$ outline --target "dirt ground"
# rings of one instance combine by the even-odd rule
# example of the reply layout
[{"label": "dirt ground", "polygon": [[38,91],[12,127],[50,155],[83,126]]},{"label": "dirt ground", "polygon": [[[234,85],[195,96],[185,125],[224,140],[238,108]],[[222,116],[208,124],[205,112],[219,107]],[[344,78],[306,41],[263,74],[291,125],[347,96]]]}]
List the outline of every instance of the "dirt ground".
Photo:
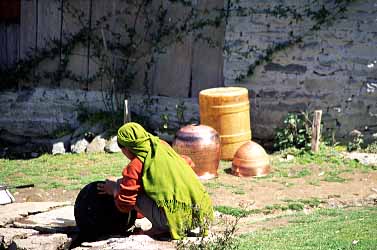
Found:
[{"label": "dirt ground", "polygon": [[[308,166],[313,174],[299,178],[276,178],[274,177],[265,179],[237,177],[226,173],[220,173],[218,178],[209,182],[203,182],[212,197],[214,205],[219,206],[219,205],[235,207],[240,207],[248,209],[261,209],[268,205],[283,204],[285,200],[294,200],[316,198],[320,199],[329,207],[361,206],[366,204],[365,201],[372,196],[377,196],[377,171],[362,172],[360,171],[354,171],[354,173],[344,173],[339,176],[347,180],[344,182],[334,182],[318,181],[321,174],[316,165]],[[36,188],[28,188],[12,191],[17,202],[46,201],[69,201],[74,204],[78,191],[59,189],[55,189],[46,191]],[[282,213],[293,212],[291,211],[276,211],[276,213],[266,215],[262,214],[255,214],[241,220],[240,225],[239,233],[253,231],[262,228],[277,227],[287,224],[287,218],[281,217]],[[272,222],[265,219],[279,217]],[[316,180],[315,185],[313,185],[313,180]]]},{"label": "dirt ground", "polygon": [[[268,205],[277,204],[286,199],[293,199],[318,198],[322,199],[337,198],[344,200],[356,199],[366,197],[377,190],[377,171],[372,171],[368,173],[345,173],[340,176],[348,180],[343,183],[322,181],[317,185],[308,184],[313,177],[309,176],[301,178],[291,178],[286,181],[263,180],[263,181],[253,178],[236,177],[231,175],[223,174],[218,177],[216,181],[219,185],[223,185],[226,187],[209,187],[208,189],[215,205],[239,206],[247,203],[254,208],[262,208]],[[69,201],[74,202],[79,191],[65,190],[61,188],[49,190],[48,191],[36,188],[25,188],[16,190],[12,192],[17,202],[46,201]],[[236,194],[238,189],[243,190],[240,194]]]}]

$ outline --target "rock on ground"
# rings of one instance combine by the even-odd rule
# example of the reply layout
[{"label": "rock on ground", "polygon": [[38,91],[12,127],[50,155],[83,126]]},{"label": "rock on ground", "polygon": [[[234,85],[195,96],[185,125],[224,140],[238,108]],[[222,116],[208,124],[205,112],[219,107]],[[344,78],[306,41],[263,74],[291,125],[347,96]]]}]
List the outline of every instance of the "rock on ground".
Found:
[{"label": "rock on ground", "polygon": [[24,239],[33,235],[35,235],[39,234],[39,232],[35,230],[29,229],[8,228],[0,228],[0,249],[8,249],[8,247],[12,244],[15,239]]},{"label": "rock on ground", "polygon": [[53,208],[65,206],[71,204],[68,202],[26,202],[24,203],[13,203],[1,206],[0,207],[0,227],[4,227],[8,224],[9,224],[13,223],[16,219],[20,219],[31,214],[35,214],[48,211],[52,209]]},{"label": "rock on ground", "polygon": [[64,206],[66,207],[57,208],[50,211],[45,212],[36,214],[35,215],[31,215],[18,221],[14,222],[14,226],[20,228],[36,229],[42,233],[70,233],[78,231],[76,225],[74,215],[74,206]]},{"label": "rock on ground", "polygon": [[61,154],[65,154],[66,150],[65,152],[65,147],[63,142],[56,142],[58,143],[54,143],[52,147],[52,154],[54,155]]},{"label": "rock on ground", "polygon": [[354,152],[350,152],[352,153],[347,153],[346,156],[347,158],[359,161],[361,163],[367,165],[373,165],[377,166],[377,154],[364,153]]},{"label": "rock on ground", "polygon": [[52,153],[53,155],[60,154],[64,154],[69,148],[71,139],[71,135],[67,135],[52,141]]},{"label": "rock on ground", "polygon": [[82,138],[78,138],[73,141],[72,140],[71,148],[71,152],[74,153],[84,153],[89,143],[84,137],[80,137]]},{"label": "rock on ground", "polygon": [[86,151],[88,153],[93,153],[104,152],[104,149],[106,145],[106,139],[104,139],[102,135],[98,135],[100,136],[96,136],[91,143],[87,146]]},{"label": "rock on ground", "polygon": [[109,141],[107,141],[105,148],[105,152],[112,153],[122,152],[120,151],[122,150],[118,147],[117,140],[117,136],[113,136]]},{"label": "rock on ground", "polygon": [[106,240],[88,243],[84,243],[79,247],[72,249],[75,250],[169,250],[176,249],[174,242],[164,241],[158,241],[153,239],[146,235],[130,235],[132,236],[121,238],[111,238]]},{"label": "rock on ground", "polygon": [[49,235],[33,235],[27,238],[23,239],[15,239],[9,249],[13,249],[28,250],[64,250],[69,249],[70,246],[72,241],[67,235],[63,234],[51,234]]}]

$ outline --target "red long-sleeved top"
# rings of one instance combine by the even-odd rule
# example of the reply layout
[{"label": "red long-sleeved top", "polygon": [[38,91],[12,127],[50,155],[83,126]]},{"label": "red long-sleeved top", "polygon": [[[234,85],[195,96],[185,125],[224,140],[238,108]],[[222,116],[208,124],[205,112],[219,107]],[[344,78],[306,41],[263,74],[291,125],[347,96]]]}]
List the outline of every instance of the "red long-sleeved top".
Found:
[{"label": "red long-sleeved top", "polygon": [[[123,170],[122,175],[123,177],[120,183],[119,189],[117,194],[115,194],[115,203],[119,211],[127,213],[131,211],[135,207],[137,197],[140,192],[143,192],[142,181],[142,176],[143,164],[136,156]],[[192,167],[196,166],[193,162],[190,157],[183,155],[180,156]]]},{"label": "red long-sleeved top", "polygon": [[118,192],[115,197],[115,203],[118,209],[122,212],[128,212],[134,207],[136,203],[137,195],[142,191],[141,180],[143,164],[136,156],[123,170],[122,174],[123,178],[122,178]]}]

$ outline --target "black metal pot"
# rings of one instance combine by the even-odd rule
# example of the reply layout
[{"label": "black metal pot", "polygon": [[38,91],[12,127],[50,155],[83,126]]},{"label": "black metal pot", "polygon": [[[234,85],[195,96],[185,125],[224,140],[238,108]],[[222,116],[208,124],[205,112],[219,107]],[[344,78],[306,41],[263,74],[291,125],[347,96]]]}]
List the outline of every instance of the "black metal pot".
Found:
[{"label": "black metal pot", "polygon": [[136,219],[136,212],[134,209],[129,213],[123,213],[119,211],[115,205],[114,199],[111,195],[98,194],[97,185],[101,181],[96,181],[85,186],[79,193],[76,199],[74,209],[74,213],[76,224],[80,231],[80,239],[88,241],[95,240],[102,236],[111,235],[127,235],[127,231],[134,223]]}]

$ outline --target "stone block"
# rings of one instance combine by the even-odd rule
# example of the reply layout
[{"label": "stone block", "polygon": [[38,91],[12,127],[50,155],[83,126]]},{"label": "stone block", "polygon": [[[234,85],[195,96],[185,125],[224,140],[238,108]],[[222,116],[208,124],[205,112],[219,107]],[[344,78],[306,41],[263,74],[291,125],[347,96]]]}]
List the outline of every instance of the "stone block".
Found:
[{"label": "stone block", "polygon": [[27,238],[23,239],[15,239],[10,247],[10,249],[17,249],[38,250],[68,250],[70,245],[71,245],[71,240],[67,235],[63,234],[51,234],[49,235],[33,235]]},{"label": "stone block", "polygon": [[265,65],[264,68],[267,71],[276,71],[281,73],[290,74],[302,74],[306,73],[307,69],[308,68],[304,65],[293,64],[283,65],[275,63],[269,63]]},{"label": "stone block", "polygon": [[84,243],[80,247],[71,249],[74,250],[99,250],[97,249],[106,250],[147,250],[145,249],[152,250],[171,250],[176,249],[174,242],[170,241],[161,241],[155,240],[150,237],[146,235],[133,235],[123,238],[111,238],[106,240],[94,242],[90,242]]},{"label": "stone block", "polygon": [[35,214],[48,211],[54,208],[68,205],[70,203],[64,202],[26,202],[24,203],[13,203],[1,206],[0,207],[0,227],[4,227],[7,225],[11,224],[17,220],[25,217],[31,214]]},{"label": "stone block", "polygon": [[8,249],[15,239],[24,239],[30,236],[39,234],[39,232],[35,230],[30,229],[14,228],[0,228],[0,249]]},{"label": "stone block", "polygon": [[14,222],[14,226],[20,228],[32,229],[37,230],[42,233],[68,233],[77,232],[78,230],[76,226],[74,215],[74,210],[73,206],[64,206],[66,207],[56,208],[49,211],[39,213],[34,215],[30,215]]},{"label": "stone block", "polygon": [[62,142],[55,142],[57,143],[53,143],[52,150],[52,154],[54,155],[65,154],[66,150],[65,149],[64,143]]},{"label": "stone block", "polygon": [[83,153],[85,152],[87,147],[89,144],[89,143],[84,137],[80,137],[75,139],[71,142],[71,152],[74,153]]},{"label": "stone block", "polygon": [[114,136],[110,138],[111,139],[107,141],[106,144],[105,149],[104,147],[105,152],[110,153],[114,153],[121,152],[121,150],[118,145],[117,142],[117,136]]},{"label": "stone block", "polygon": [[52,153],[53,155],[60,154],[65,154],[65,152],[69,150],[70,147],[71,135],[67,135],[60,138],[56,139],[52,141]]},{"label": "stone block", "polygon": [[106,144],[106,140],[103,135],[98,135],[89,143],[86,149],[86,152],[89,153],[95,153],[104,152],[104,151]]}]

